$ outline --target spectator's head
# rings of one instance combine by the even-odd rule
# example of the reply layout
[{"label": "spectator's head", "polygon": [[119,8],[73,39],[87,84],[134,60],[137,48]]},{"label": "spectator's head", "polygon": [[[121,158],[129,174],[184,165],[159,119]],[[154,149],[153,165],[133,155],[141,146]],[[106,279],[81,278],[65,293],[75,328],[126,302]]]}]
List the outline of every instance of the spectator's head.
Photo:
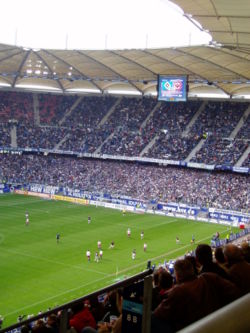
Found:
[{"label": "spectator's head", "polygon": [[160,289],[164,289],[166,290],[172,287],[173,285],[173,278],[171,274],[167,271],[166,270],[162,270],[159,275],[159,285]]},{"label": "spectator's head", "polygon": [[184,258],[186,259],[191,262],[191,263],[193,266],[195,274],[198,275],[198,272],[196,260],[194,256],[192,255],[188,255]]},{"label": "spectator's head", "polygon": [[36,323],[32,329],[32,332],[37,333],[47,333],[49,331],[48,327],[46,327],[45,323],[42,319],[38,319]]},{"label": "spectator's head", "polygon": [[233,244],[227,244],[224,249],[224,255],[226,260],[229,265],[232,265],[239,262],[243,260],[243,256],[241,248]]},{"label": "spectator's head", "polygon": [[199,244],[196,249],[195,253],[196,257],[196,259],[200,265],[202,265],[207,264],[212,262],[212,251],[211,247],[207,244]]},{"label": "spectator's head", "polygon": [[217,247],[215,250],[215,251],[214,255],[217,262],[217,263],[222,264],[226,263],[225,262],[225,259],[223,251],[223,248],[221,247]]},{"label": "spectator's head", "polygon": [[250,263],[250,247],[248,243],[247,242],[243,242],[241,245],[242,252],[245,260],[249,263]]},{"label": "spectator's head", "polygon": [[53,327],[57,327],[58,325],[58,319],[56,315],[54,314],[50,314],[47,319],[47,325]]},{"label": "spectator's head", "polygon": [[177,284],[178,283],[180,283],[188,281],[194,279],[196,275],[195,274],[194,268],[192,264],[189,260],[185,259],[180,259],[176,261],[174,265],[174,270]]},{"label": "spectator's head", "polygon": [[158,287],[159,285],[159,276],[161,271],[163,270],[162,267],[154,271],[153,276],[153,281],[154,287]]}]

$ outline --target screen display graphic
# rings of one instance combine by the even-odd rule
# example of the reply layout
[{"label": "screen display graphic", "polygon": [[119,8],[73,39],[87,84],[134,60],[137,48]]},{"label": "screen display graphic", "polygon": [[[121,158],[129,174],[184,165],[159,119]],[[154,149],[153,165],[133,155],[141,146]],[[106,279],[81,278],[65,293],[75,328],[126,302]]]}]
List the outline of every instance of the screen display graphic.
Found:
[{"label": "screen display graphic", "polygon": [[187,100],[187,77],[183,76],[167,76],[159,75],[158,80],[158,100],[161,101],[168,101],[172,102],[185,101]]}]

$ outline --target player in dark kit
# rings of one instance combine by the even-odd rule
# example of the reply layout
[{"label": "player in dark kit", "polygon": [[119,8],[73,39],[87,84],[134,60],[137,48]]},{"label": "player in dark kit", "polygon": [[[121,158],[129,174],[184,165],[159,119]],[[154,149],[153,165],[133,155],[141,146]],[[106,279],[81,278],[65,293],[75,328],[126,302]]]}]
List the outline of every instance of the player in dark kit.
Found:
[{"label": "player in dark kit", "polygon": [[88,216],[88,224],[92,223],[91,222],[91,218],[92,217]]},{"label": "player in dark kit", "polygon": [[58,232],[56,235],[56,240],[58,244],[60,239],[60,234]]}]

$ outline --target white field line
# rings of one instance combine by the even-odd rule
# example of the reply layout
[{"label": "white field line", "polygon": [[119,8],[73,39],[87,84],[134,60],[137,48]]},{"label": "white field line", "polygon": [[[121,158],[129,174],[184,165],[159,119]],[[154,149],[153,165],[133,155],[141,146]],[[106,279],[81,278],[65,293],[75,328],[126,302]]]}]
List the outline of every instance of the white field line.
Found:
[{"label": "white field line", "polygon": [[[117,272],[111,274],[107,274],[106,276],[84,284],[72,289],[66,290],[65,292],[54,295],[41,301],[36,302],[28,305],[12,312],[5,314],[5,316],[8,316],[16,313],[20,313],[21,311],[46,302],[50,300],[54,299],[60,296],[65,295],[73,291],[75,291],[92,284],[103,280],[109,277],[113,277],[117,276]],[[182,249],[184,249],[190,247],[190,244],[183,246],[156,257],[150,259],[153,260],[158,259],[173,253],[177,252]],[[139,267],[143,264],[147,263],[147,261],[144,261],[139,264],[131,266],[120,271],[119,270],[119,274],[124,273],[130,271],[135,268]],[[206,237],[198,241],[198,243],[199,243],[208,239],[210,239],[210,237]],[[227,232],[229,229],[225,230],[227,231],[221,232],[223,233]]]},{"label": "white field line", "polygon": [[6,249],[2,249],[2,251],[3,251],[14,254],[18,255],[23,256],[29,257],[34,259],[39,260],[45,261],[50,263],[65,266],[71,268],[80,269],[85,271],[89,271],[95,273],[107,276],[108,274],[103,272],[86,268],[78,265],[74,265],[66,264],[62,262],[36,256],[29,254],[23,253],[16,251]]},{"label": "white field line", "polygon": [[[152,229],[156,227],[165,225],[178,221],[177,219],[172,219],[174,220],[164,221],[160,223],[156,224],[153,223],[152,225],[152,221],[150,221],[151,225],[148,227],[144,228],[144,230],[147,230]],[[127,228],[127,227],[131,227],[127,224],[118,223],[115,225],[123,226]],[[132,225],[132,228],[139,229],[141,230],[142,229],[141,225],[139,228],[137,225]]]}]

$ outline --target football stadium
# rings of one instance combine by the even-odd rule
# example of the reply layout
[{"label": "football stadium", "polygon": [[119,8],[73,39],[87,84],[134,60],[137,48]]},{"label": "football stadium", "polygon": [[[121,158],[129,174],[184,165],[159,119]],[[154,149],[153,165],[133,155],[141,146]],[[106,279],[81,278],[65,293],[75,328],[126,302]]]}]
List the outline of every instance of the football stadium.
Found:
[{"label": "football stadium", "polygon": [[[42,47],[43,39],[36,38],[36,46],[26,45],[25,32],[19,28],[14,31],[14,42],[8,42],[0,35],[0,332],[23,333],[99,333],[228,332],[249,332],[250,286],[250,102],[250,33],[249,26],[250,8],[247,0],[233,1],[162,1],[158,0],[158,42],[152,42],[152,34],[144,26],[143,43],[136,46],[128,45],[122,31],[117,46],[113,35],[100,30],[90,38],[93,44],[103,34],[101,47],[87,46],[87,36],[74,38],[84,44],[74,45],[73,33],[67,32],[61,48],[53,26],[49,28],[54,44]],[[153,20],[152,0],[127,2],[126,9],[131,15],[131,28],[126,24],[125,34],[132,43],[132,35],[138,39],[140,20],[147,19],[147,12],[138,13],[137,5],[147,7]],[[99,25],[93,14],[86,15],[87,29],[96,24],[100,28],[106,13],[112,14],[117,27],[110,29],[118,35],[118,13],[125,12],[125,4],[121,0],[118,12],[104,6],[104,1],[94,0],[92,6],[100,5]],[[173,26],[169,17],[169,38],[163,35],[165,15],[179,15],[183,21]],[[75,22],[82,12],[76,8],[77,0],[72,2],[75,12]],[[179,34],[188,37],[174,46]],[[63,19],[64,3],[56,9]],[[198,33],[204,37],[204,42],[194,41]],[[185,23],[198,31],[186,32]],[[162,45],[164,38],[169,39],[170,46]],[[29,9],[28,0],[20,8]],[[132,11],[138,25],[134,27]],[[8,24],[5,31],[11,36]]]}]

